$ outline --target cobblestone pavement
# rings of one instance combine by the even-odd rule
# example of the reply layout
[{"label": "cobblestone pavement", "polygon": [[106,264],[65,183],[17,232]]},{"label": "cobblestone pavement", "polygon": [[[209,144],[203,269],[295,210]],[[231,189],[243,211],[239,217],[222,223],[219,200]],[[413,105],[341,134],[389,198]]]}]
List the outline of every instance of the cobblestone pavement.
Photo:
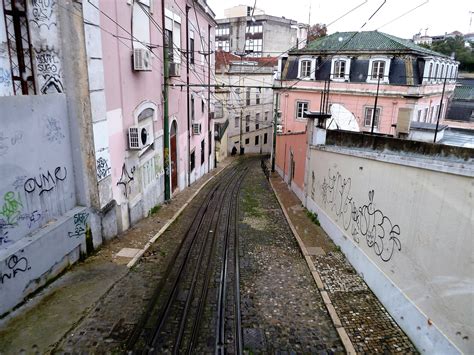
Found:
[{"label": "cobblestone pavement", "polygon": [[242,220],[240,226],[242,319],[244,346],[248,353],[332,353],[343,352],[344,349],[309,270],[269,184],[256,161],[251,173],[246,176],[242,193]]},{"label": "cobblestone pavement", "polygon": [[347,261],[341,252],[331,252],[326,255],[313,256],[312,259],[322,279],[327,291],[344,327],[350,337],[355,349],[359,353],[392,353],[396,352],[411,353],[417,352],[409,339],[401,330],[355,270]]},{"label": "cobblestone pavement", "polygon": [[321,228],[310,220],[296,195],[290,191],[287,185],[277,174],[273,174],[271,180],[276,193],[286,211],[305,248],[309,252],[311,261],[322,280],[324,290],[327,292],[342,325],[347,333],[354,348],[357,353],[418,353],[415,347],[366,284],[363,279],[350,264],[336,246]]}]

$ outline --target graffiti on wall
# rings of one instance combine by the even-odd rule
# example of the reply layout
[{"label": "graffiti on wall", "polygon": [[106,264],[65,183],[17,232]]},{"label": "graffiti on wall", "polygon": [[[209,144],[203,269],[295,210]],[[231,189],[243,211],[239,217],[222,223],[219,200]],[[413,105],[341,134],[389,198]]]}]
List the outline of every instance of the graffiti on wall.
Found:
[{"label": "graffiti on wall", "polygon": [[70,238],[75,237],[79,237],[85,235],[87,228],[87,220],[89,216],[89,213],[85,212],[81,212],[74,215],[74,232],[70,232],[68,233]]},{"label": "graffiti on wall", "polygon": [[49,142],[54,143],[61,143],[65,136],[62,131],[61,125],[59,121],[55,118],[51,117],[47,117],[44,121],[44,136]]},{"label": "graffiti on wall", "polygon": [[368,201],[362,205],[357,205],[351,194],[351,178],[343,178],[339,172],[332,173],[330,168],[327,175],[321,184],[321,195],[323,204],[336,214],[336,222],[342,223],[343,228],[351,234],[355,242],[359,244],[362,236],[366,243],[382,261],[387,262],[391,259],[395,251],[401,251],[400,233],[400,229],[399,225],[393,223],[389,217],[384,214],[382,210],[376,208],[374,203],[375,191],[371,189],[368,193]]},{"label": "graffiti on wall", "polygon": [[23,140],[23,132],[21,131],[15,131],[12,136],[5,136],[3,132],[0,132],[0,156],[2,156],[8,153],[11,147],[15,146]]},{"label": "graffiti on wall", "polygon": [[128,196],[131,191],[131,183],[133,182],[134,178],[135,167],[132,167],[129,173],[125,164],[125,162],[122,167],[122,172],[121,177],[117,183],[117,186],[121,185],[124,189],[124,193],[125,197],[129,197]]},{"label": "graffiti on wall", "polygon": [[16,193],[12,191],[8,191],[10,192],[5,193],[3,197],[3,203],[0,208],[0,216],[3,216],[6,224],[9,225],[17,225],[18,218],[21,214],[23,207],[19,193]]},{"label": "graffiti on wall", "polygon": [[66,167],[61,167],[59,166],[54,169],[54,174],[49,170],[46,171],[46,173],[41,173],[37,176],[28,178],[24,184],[24,188],[25,192],[29,194],[37,191],[40,196],[45,192],[49,192],[56,188],[59,182],[66,180],[67,176],[67,171]]},{"label": "graffiti on wall", "polygon": [[59,52],[49,48],[45,49],[36,50],[36,60],[38,77],[39,76],[43,78],[40,90],[42,94],[55,93],[60,93],[64,92],[62,81],[61,64],[59,56]]},{"label": "graffiti on wall", "polygon": [[12,73],[8,70],[0,67],[0,86],[9,87],[12,85],[11,74]]},{"label": "graffiti on wall", "polygon": [[26,272],[31,269],[29,261],[25,256],[17,255],[24,252],[22,249],[19,253],[10,255],[5,261],[5,268],[0,269],[0,284],[4,284],[8,280],[16,278],[19,275]]},{"label": "graffiti on wall", "polygon": [[32,17],[30,21],[35,24],[40,28],[40,27],[44,26],[49,29],[53,26],[57,25],[53,16],[56,3],[56,0],[32,0],[32,9],[31,11]]},{"label": "graffiti on wall", "polygon": [[101,157],[100,156],[97,160],[96,164],[97,176],[99,180],[101,180],[111,174],[111,168],[108,163],[108,162],[105,158]]}]

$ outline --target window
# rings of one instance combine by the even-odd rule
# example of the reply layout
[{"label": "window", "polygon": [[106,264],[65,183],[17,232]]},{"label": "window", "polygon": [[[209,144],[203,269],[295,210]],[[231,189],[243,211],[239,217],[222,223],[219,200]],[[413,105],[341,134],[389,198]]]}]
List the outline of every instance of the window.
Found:
[{"label": "window", "polygon": [[432,105],[429,110],[429,112],[428,121],[431,122],[433,120],[434,108]]},{"label": "window", "polygon": [[246,33],[250,34],[261,33],[263,32],[263,26],[261,23],[255,24],[252,23],[252,24],[247,25],[246,29]]},{"label": "window", "polygon": [[[167,45],[170,62],[181,63],[181,54],[182,56],[181,47],[181,16],[167,9],[165,9],[165,41],[168,42],[164,44]],[[143,13],[142,9],[139,10]],[[150,40],[147,41],[149,44]]]},{"label": "window", "polygon": [[417,117],[417,122],[420,122],[421,120],[421,118],[422,110],[418,110]]},{"label": "window", "polygon": [[168,59],[170,62],[174,62],[173,52],[174,54],[173,47],[173,32],[169,30],[166,29],[165,32],[165,46],[167,49]]},{"label": "window", "polygon": [[263,144],[267,144],[268,138],[268,134],[266,133],[264,133]]},{"label": "window", "polygon": [[205,140],[204,138],[201,142],[201,165],[203,165],[205,161]]},{"label": "window", "polygon": [[239,127],[240,123],[240,117],[236,116],[238,117],[235,117],[234,122],[234,127],[237,128]]},{"label": "window", "polygon": [[372,83],[376,83],[380,80],[381,83],[389,83],[389,76],[390,62],[391,62],[390,58],[382,57],[374,57],[369,60],[369,70],[367,78],[367,82]]},{"label": "window", "polygon": [[301,66],[300,77],[305,78],[309,78],[311,74],[311,61],[309,60],[304,60],[301,62]]},{"label": "window", "polygon": [[332,59],[331,68],[331,79],[335,81],[349,81],[350,63],[351,63],[350,58],[346,57],[336,57]]},{"label": "window", "polygon": [[194,64],[195,62],[195,51],[194,38],[192,30],[190,33],[189,54],[189,59],[191,64]]},{"label": "window", "polygon": [[251,88],[247,88],[246,91],[246,104],[247,106],[251,105]]},{"label": "window", "polygon": [[221,41],[217,41],[216,39],[216,43],[215,46],[216,50],[221,50],[227,52],[231,51],[230,50],[230,42],[229,40]]},{"label": "window", "polygon": [[256,95],[256,104],[259,105],[260,103],[260,94],[257,90]]},{"label": "window", "polygon": [[255,128],[257,131],[259,128],[259,123],[256,123]]},{"label": "window", "polygon": [[258,123],[260,120],[260,113],[256,113],[256,122]]},{"label": "window", "polygon": [[258,145],[259,143],[259,135],[255,136],[255,145]]},{"label": "window", "polygon": [[440,79],[444,79],[445,77],[445,66],[446,65],[442,64],[441,69],[441,75]]},{"label": "window", "polygon": [[245,144],[248,145],[249,143],[249,138],[246,138],[245,140]]},{"label": "window", "polygon": [[296,118],[299,119],[305,119],[304,114],[304,112],[308,110],[309,103],[307,102],[301,101],[297,101],[296,104]]},{"label": "window", "polygon": [[383,61],[378,61],[380,60],[372,62],[371,74],[371,78],[372,80],[383,79],[385,66],[385,62]]},{"label": "window", "polygon": [[245,42],[245,51],[250,53],[252,54],[248,56],[261,56],[261,54],[263,50],[263,39],[246,39]]},{"label": "window", "polygon": [[434,78],[432,78],[433,72],[433,62],[430,62],[428,76],[428,81],[430,81]]},{"label": "window", "polygon": [[190,160],[190,169],[192,172],[195,168],[195,152],[194,149],[191,153]]},{"label": "window", "polygon": [[36,94],[32,60],[32,48],[29,34],[28,25],[26,4],[26,0],[17,0],[13,1],[3,1],[6,30],[7,42],[10,55],[11,67],[11,77],[13,85],[14,95],[29,95]]},{"label": "window", "polygon": [[439,76],[439,63],[436,63],[435,71],[434,76],[434,80],[438,80]]},{"label": "window", "polygon": [[428,114],[428,108],[425,108],[424,111],[423,122],[427,122]]},{"label": "window", "polygon": [[264,117],[265,121],[268,121],[269,117],[269,113],[267,110],[264,114]]},{"label": "window", "polygon": [[226,26],[224,28],[224,26],[222,27],[217,27],[216,30],[215,36],[225,36],[230,34],[230,28]]},{"label": "window", "polygon": [[203,98],[201,98],[201,110],[203,114],[205,111],[205,102]]},{"label": "window", "polygon": [[191,101],[190,105],[191,119],[193,122],[195,119],[195,100],[193,95],[191,95]]},{"label": "window", "polygon": [[246,125],[245,129],[247,133],[248,132],[250,131],[250,115],[247,115],[246,118]]},{"label": "window", "polygon": [[[373,107],[366,107],[365,109],[364,126],[369,127],[373,126],[372,125],[372,120],[374,115],[374,111]],[[374,127],[378,128],[379,126],[380,108],[378,108],[376,109],[375,118]]]}]

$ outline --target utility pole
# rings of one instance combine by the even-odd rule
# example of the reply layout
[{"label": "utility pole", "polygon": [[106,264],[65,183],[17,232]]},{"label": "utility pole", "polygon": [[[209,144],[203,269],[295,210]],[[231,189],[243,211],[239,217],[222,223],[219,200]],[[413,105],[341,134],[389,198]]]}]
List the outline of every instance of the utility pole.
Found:
[{"label": "utility pole", "polygon": [[240,149],[239,154],[242,155],[243,155],[244,150],[242,142],[243,136],[243,130],[242,126],[243,122],[243,111],[241,107],[240,116],[240,137],[239,142],[240,146],[239,147]]},{"label": "utility pole", "polygon": [[436,143],[437,136],[441,114],[443,110],[443,101],[445,92],[445,88],[447,79],[447,73],[446,73],[443,85],[442,94],[440,101],[440,108],[438,112],[438,114],[435,132],[434,139],[433,143]]},{"label": "utility pole", "polygon": [[191,166],[190,161],[191,155],[190,142],[191,138],[190,123],[190,63],[189,59],[190,55],[189,50],[189,12],[190,8],[187,4],[185,9],[186,13],[186,27],[185,25],[186,31],[186,71],[187,79],[186,77],[187,95],[187,141],[188,145],[187,164],[188,162],[187,173],[188,171],[187,178],[188,182],[187,186],[191,186],[191,169],[190,171]]},{"label": "utility pole", "polygon": [[278,109],[278,105],[279,95],[277,92],[276,94],[274,114],[274,122],[273,133],[272,152],[272,164],[271,171],[275,173],[275,163],[276,147],[277,127]]},{"label": "utility pole", "polygon": [[[377,107],[379,91],[380,81],[382,74],[379,74],[378,77],[377,85],[376,94],[374,105],[372,118],[371,133],[372,134],[374,133],[375,121]],[[379,118],[380,120],[380,117]]]},{"label": "utility pole", "polygon": [[[166,42],[166,31],[163,31],[163,49],[164,67],[163,104],[163,116],[164,121],[163,125],[164,137],[164,160],[165,182],[165,201],[170,200],[170,180],[171,176],[170,151],[169,132],[168,91],[168,79],[169,75],[168,60],[169,62],[168,53],[168,48],[164,45]],[[162,28],[165,29],[165,14],[162,10]],[[161,4],[163,10],[165,5],[165,0],[162,0]]]}]

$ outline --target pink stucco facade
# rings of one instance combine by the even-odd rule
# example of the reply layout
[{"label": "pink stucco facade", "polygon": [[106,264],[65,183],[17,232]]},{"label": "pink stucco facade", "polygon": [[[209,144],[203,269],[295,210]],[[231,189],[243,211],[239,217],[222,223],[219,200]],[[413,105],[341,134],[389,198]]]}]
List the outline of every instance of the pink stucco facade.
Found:
[{"label": "pink stucco facade", "polygon": [[[207,73],[213,73],[214,55],[209,55],[214,42],[214,26],[213,13],[203,1],[165,0],[163,9],[161,1],[137,1],[133,2],[100,0],[98,4],[100,11],[100,36],[89,36],[90,48],[101,47],[103,68],[97,68],[97,74],[103,74],[103,102],[99,102],[99,106],[104,106],[106,119],[95,135],[100,150],[108,150],[110,178],[109,185],[110,195],[117,203],[118,223],[122,230],[147,214],[150,209],[165,199],[165,180],[169,179],[172,193],[176,193],[197,180],[214,167],[213,123],[210,118],[210,85],[215,81]],[[165,65],[163,46],[169,46],[170,75],[168,79],[168,128],[164,124],[164,107]],[[144,128],[147,133],[146,144],[133,148],[131,130],[136,128],[140,133]],[[165,149],[165,129],[176,137],[175,152]],[[94,56],[90,56],[89,80],[94,81]],[[165,44],[164,33],[172,39]],[[200,129],[193,130],[193,124],[200,124]],[[144,62],[139,62],[140,54],[146,58]],[[167,168],[167,158],[174,163]],[[176,181],[172,179],[172,171],[176,172]],[[143,63],[146,67],[140,68],[136,63]],[[188,71],[190,86],[187,90]],[[190,163],[192,154],[194,158],[194,164]],[[190,105],[194,101],[194,111]]]}]

